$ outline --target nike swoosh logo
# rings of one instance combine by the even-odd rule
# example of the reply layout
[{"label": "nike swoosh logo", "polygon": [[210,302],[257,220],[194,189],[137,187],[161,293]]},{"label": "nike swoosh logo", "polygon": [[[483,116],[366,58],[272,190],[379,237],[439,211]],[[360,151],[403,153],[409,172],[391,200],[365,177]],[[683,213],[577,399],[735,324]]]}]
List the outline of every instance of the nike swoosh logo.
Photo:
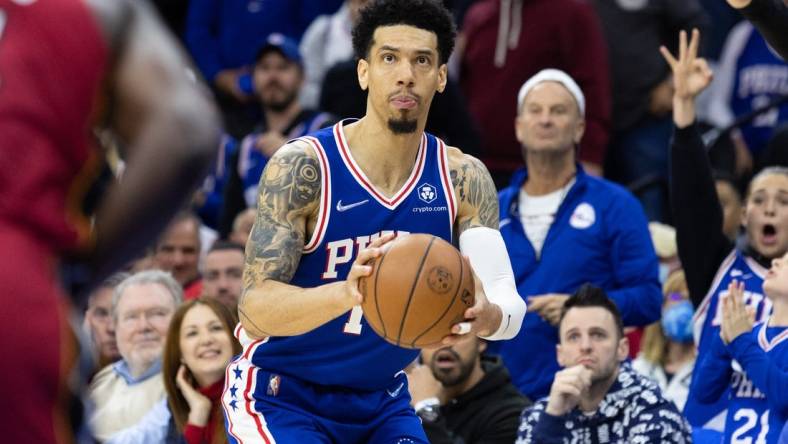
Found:
[{"label": "nike swoosh logo", "polygon": [[398,387],[398,388],[393,391],[386,389],[388,390],[386,390],[390,397],[394,398],[395,397],[399,394],[404,385],[404,383],[401,383]]},{"label": "nike swoosh logo", "polygon": [[365,199],[365,200],[346,205],[342,205],[342,200],[337,201],[336,210],[340,212],[343,212],[359,206],[365,204],[370,201],[368,200],[370,199]]}]

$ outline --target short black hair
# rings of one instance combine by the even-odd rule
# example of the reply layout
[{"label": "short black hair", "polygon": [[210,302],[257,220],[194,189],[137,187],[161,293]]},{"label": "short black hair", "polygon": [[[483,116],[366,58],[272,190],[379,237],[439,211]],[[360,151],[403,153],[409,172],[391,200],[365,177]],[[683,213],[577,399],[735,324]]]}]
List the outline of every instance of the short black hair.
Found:
[{"label": "short black hair", "polygon": [[352,33],[353,48],[357,59],[366,59],[372,46],[374,32],[379,27],[401,25],[407,25],[435,33],[438,41],[438,49],[440,64],[446,64],[454,48],[456,30],[451,13],[437,0],[374,0],[360,11],[360,18]]},{"label": "short black hair", "polygon": [[605,291],[600,288],[590,284],[584,284],[571,296],[565,302],[563,307],[558,325],[560,332],[560,326],[564,319],[566,314],[571,308],[582,307],[600,307],[610,312],[614,319],[618,333],[620,338],[624,336],[624,331],[623,322],[619,311],[615,303],[606,295]]},{"label": "short black hair", "polygon": [[245,254],[245,247],[235,242],[228,241],[224,240],[217,240],[206,253],[207,254],[217,251],[222,251],[235,250]]}]

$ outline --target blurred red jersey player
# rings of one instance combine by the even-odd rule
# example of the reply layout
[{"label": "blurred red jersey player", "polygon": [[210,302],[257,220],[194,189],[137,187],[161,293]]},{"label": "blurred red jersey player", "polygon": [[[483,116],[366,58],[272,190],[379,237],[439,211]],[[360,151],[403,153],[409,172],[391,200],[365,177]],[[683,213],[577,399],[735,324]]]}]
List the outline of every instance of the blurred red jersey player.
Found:
[{"label": "blurred red jersey player", "polygon": [[[65,407],[65,376],[71,369],[75,355],[64,308],[68,304],[57,284],[57,267],[61,256],[78,253],[83,258],[92,280],[96,282],[140,253],[150,243],[200,179],[213,156],[219,132],[215,108],[202,86],[187,76],[185,59],[144,3],[124,0],[0,0],[0,248],[0,348],[4,357],[0,366],[0,427],[4,442],[52,443],[73,441]],[[126,166],[121,184],[112,184],[90,219],[78,212],[88,184],[95,178],[100,151],[91,136],[96,127],[106,128],[118,141]]]}]

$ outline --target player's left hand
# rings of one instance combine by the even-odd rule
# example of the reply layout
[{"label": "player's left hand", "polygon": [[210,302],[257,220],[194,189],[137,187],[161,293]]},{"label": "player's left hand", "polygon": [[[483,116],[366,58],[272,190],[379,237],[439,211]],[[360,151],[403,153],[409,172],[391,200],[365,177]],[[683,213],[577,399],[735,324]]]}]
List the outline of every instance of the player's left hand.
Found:
[{"label": "player's left hand", "polygon": [[743,298],[744,288],[744,283],[733,280],[728,287],[728,295],[720,300],[722,307],[722,317],[720,334],[724,342],[728,344],[742,334],[749,333],[754,325],[754,309],[745,305]]},{"label": "player's left hand", "polygon": [[456,344],[464,334],[472,333],[478,336],[483,337],[491,335],[496,332],[500,325],[503,316],[501,308],[496,304],[490,303],[485,293],[480,279],[474,272],[475,290],[475,304],[464,312],[466,321],[454,325],[451,329],[451,334],[443,339],[441,346],[450,346]]},{"label": "player's left hand", "polygon": [[557,326],[560,320],[561,312],[565,302],[570,296],[566,294],[562,294],[550,293],[548,294],[533,296],[528,299],[528,310],[535,312],[546,321],[552,325]]}]

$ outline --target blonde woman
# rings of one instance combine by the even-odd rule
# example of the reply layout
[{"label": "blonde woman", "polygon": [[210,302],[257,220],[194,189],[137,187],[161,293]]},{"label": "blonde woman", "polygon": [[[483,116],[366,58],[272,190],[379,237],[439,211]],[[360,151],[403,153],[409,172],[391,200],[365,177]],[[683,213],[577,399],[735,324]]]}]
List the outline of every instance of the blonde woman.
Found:
[{"label": "blonde woman", "polygon": [[693,342],[692,329],[693,307],[688,298],[688,292],[684,272],[678,270],[669,275],[663,286],[664,301],[661,321],[647,327],[644,334],[641,351],[632,366],[635,370],[657,382],[666,399],[673,401],[680,410],[684,407],[687,398],[696,356],[696,348]]}]

